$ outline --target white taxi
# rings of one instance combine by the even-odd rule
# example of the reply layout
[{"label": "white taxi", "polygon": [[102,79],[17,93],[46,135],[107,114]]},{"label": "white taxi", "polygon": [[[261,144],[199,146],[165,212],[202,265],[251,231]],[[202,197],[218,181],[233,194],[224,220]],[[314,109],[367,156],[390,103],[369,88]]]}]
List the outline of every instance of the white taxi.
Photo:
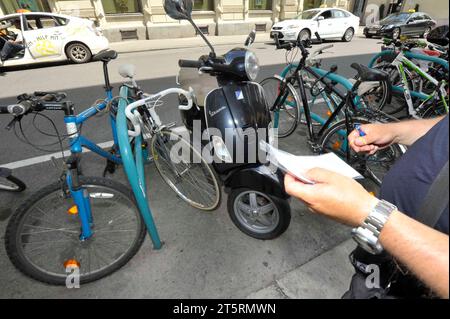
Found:
[{"label": "white taxi", "polygon": [[[109,42],[103,35],[100,29],[96,28],[95,24],[91,20],[59,14],[28,12],[7,15],[0,18],[0,26],[6,27],[10,34],[15,33],[25,46],[25,49],[19,52],[14,56],[0,63],[0,67],[24,65],[35,63],[69,60],[75,63],[85,63],[90,61],[94,55],[109,47]],[[20,29],[16,28],[19,26],[18,19],[20,20]]]}]

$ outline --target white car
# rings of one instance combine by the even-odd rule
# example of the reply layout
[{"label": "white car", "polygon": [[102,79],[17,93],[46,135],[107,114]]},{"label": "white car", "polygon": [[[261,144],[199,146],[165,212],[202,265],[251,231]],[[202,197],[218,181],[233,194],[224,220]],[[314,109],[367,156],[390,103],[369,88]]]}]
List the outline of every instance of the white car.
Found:
[{"label": "white car", "polygon": [[293,19],[287,20],[273,24],[270,35],[272,39],[276,33],[281,41],[290,41],[311,39],[316,38],[315,33],[317,32],[322,39],[332,39],[337,38],[347,42],[351,41],[355,33],[359,29],[360,18],[345,10],[337,8],[318,8],[304,11]]},{"label": "white car", "polygon": [[[103,50],[108,49],[109,45],[109,41],[103,35],[101,30],[97,29],[91,20],[59,14],[55,14],[31,12],[6,15],[0,18],[0,26],[4,27],[8,26],[7,30],[14,33],[18,36],[17,40],[22,40],[26,48],[15,56],[0,63],[1,67],[24,65],[35,63],[70,60],[76,63],[84,63],[90,61],[93,56]],[[20,20],[20,29],[16,28],[19,26],[18,20]]]}]

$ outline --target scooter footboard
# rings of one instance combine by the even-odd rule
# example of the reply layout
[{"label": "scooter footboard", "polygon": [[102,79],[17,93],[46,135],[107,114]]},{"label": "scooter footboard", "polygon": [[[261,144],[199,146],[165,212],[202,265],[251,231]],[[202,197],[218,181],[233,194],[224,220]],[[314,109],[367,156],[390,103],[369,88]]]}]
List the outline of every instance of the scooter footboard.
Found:
[{"label": "scooter footboard", "polygon": [[227,192],[231,189],[242,188],[247,188],[258,191],[262,193],[284,199],[291,197],[285,192],[284,183],[284,173],[278,169],[274,172],[273,167],[265,165],[261,165],[257,166],[236,170],[228,174],[224,179],[224,185]]}]

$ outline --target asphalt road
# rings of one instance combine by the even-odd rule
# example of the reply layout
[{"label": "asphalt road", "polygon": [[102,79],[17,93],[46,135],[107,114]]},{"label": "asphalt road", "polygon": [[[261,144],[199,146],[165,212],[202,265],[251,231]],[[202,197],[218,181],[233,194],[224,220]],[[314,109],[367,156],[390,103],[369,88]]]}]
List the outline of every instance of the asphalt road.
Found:
[{"label": "asphalt road", "polygon": [[[3,247],[3,236],[0,245],[0,297],[92,297],[207,298],[244,297],[271,284],[273,280],[303,264],[349,238],[348,228],[309,213],[300,202],[292,200],[292,220],[290,228],[284,235],[274,241],[258,241],[245,236],[231,223],[226,211],[226,195],[219,210],[209,214],[204,214],[188,206],[175,196],[159,177],[151,164],[147,169],[150,201],[160,233],[165,245],[161,251],[153,251],[148,239],[135,258],[120,271],[105,279],[76,290],[46,286],[29,279],[18,273],[8,260]],[[101,68],[99,62],[85,65],[62,65],[14,71],[1,78],[2,86],[0,104],[14,103],[16,94],[38,90],[65,90],[80,112],[102,95]],[[32,192],[57,179],[62,169],[49,162],[17,169],[14,173],[28,183],[28,190],[21,194],[0,193],[0,234],[4,233],[6,222],[12,211]],[[135,63],[138,67],[138,82],[146,91],[153,92],[175,86],[176,67],[171,67],[169,74],[152,73],[152,53],[121,54],[120,63]],[[18,141],[12,132],[0,131],[0,165],[46,154]],[[83,127],[83,134],[98,143],[112,140],[107,115],[92,118]],[[371,55],[354,55],[325,59],[322,67],[328,68],[333,64],[339,65],[339,73],[352,77],[356,73],[347,66],[354,62],[367,63]],[[301,128],[288,139],[280,141],[280,147],[297,154],[311,154],[304,141],[305,131]],[[104,160],[92,154],[86,154],[84,158],[84,174],[89,175],[100,175],[104,166]],[[175,64],[178,58],[192,58],[199,55],[198,49],[184,50],[165,51],[167,65]],[[30,118],[24,121],[24,129],[35,143],[45,144],[56,142],[54,138],[38,135]],[[269,61],[262,68],[259,79],[272,75],[283,69],[279,57],[270,60],[270,55],[275,53],[266,53]],[[160,113],[163,121],[180,121],[175,101],[168,100]],[[62,131],[62,114],[48,114]],[[120,168],[112,178],[127,183],[123,172]],[[49,126],[41,118],[36,125],[48,131]],[[9,120],[3,116],[0,120],[0,128],[4,127]],[[111,65],[112,72],[117,70],[120,61],[114,61]],[[112,76],[117,91],[118,76]],[[348,265],[346,256],[342,256],[342,265]],[[72,78],[75,88],[69,89]],[[260,50],[274,50],[269,46]],[[162,68],[160,64],[154,69]]]}]

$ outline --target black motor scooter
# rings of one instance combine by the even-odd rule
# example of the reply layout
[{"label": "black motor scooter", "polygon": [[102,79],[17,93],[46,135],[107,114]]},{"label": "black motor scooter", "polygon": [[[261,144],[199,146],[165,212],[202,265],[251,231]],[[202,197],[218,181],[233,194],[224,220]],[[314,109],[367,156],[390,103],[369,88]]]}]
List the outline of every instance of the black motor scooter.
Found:
[{"label": "black motor scooter", "polygon": [[[196,25],[191,18],[192,0],[165,0],[164,7],[167,14],[173,19],[189,21],[212,51],[207,55],[202,56],[197,60],[180,60],[179,65],[181,69],[177,79],[178,84],[184,89],[192,92],[195,106],[186,111],[181,111],[183,122],[192,133],[194,145],[203,139],[195,135],[195,125],[203,132],[206,128],[207,139],[201,146],[211,148],[211,156],[214,160],[212,165],[222,181],[228,194],[228,212],[235,225],[246,234],[257,239],[272,239],[280,235],[288,228],[291,217],[288,195],[284,191],[284,174],[258,159],[260,139],[269,142],[271,117],[266,104],[263,88],[254,81],[259,70],[258,61],[254,53],[246,48],[235,48],[220,57],[216,55],[213,47]],[[252,31],[246,41],[246,47],[254,42],[256,32]]]}]

